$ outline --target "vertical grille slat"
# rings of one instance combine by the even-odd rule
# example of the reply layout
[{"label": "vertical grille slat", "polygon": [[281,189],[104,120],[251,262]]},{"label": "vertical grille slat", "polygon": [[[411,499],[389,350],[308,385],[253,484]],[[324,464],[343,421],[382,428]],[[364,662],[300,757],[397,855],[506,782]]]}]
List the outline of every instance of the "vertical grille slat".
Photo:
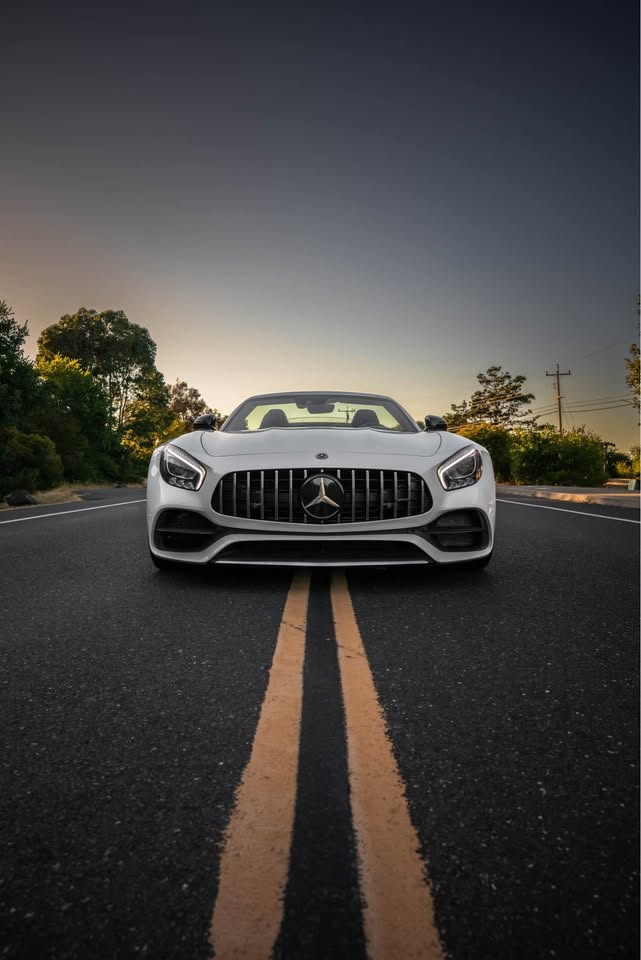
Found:
[{"label": "vertical grille slat", "polygon": [[[309,522],[309,518],[308,514],[304,511],[303,512],[303,520],[304,524]],[[303,481],[307,478],[308,474],[308,470],[304,468],[303,473]]]},{"label": "vertical grille slat", "polygon": [[419,475],[404,471],[358,468],[290,468],[278,470],[240,471],[228,474],[221,479],[212,496],[212,508],[222,515],[284,523],[312,524],[316,522],[302,507],[300,492],[305,479],[316,474],[333,477],[341,482],[344,492],[343,509],[335,516],[325,520],[324,524],[338,524],[380,521],[420,515],[431,509],[432,501],[428,487]]},{"label": "vertical grille slat", "polygon": [[351,474],[351,486],[352,508],[352,522],[354,522],[356,518],[356,492],[355,471],[356,470],[352,469]]}]

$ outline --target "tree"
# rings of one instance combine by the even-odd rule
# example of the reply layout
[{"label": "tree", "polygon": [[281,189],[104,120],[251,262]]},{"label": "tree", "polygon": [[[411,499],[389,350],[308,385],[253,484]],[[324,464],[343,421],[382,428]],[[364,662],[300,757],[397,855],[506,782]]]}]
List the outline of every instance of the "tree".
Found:
[{"label": "tree", "polygon": [[23,488],[29,491],[42,490],[57,486],[63,480],[63,465],[51,438],[32,433],[25,433],[10,425],[5,432],[0,474],[0,494],[5,494],[13,490]]},{"label": "tree", "polygon": [[470,405],[465,401],[459,404],[451,404],[451,408],[449,413],[444,413],[443,417],[446,421],[450,430],[457,430],[461,427],[473,423],[470,413]]},{"label": "tree", "polygon": [[187,382],[178,380],[170,387],[170,407],[176,419],[180,421],[183,428],[182,433],[190,429],[195,418],[206,413],[213,413],[220,419],[219,411],[211,409],[196,388],[188,386]]},{"label": "tree", "polygon": [[173,436],[178,435],[184,431],[175,428],[175,416],[169,405],[170,391],[161,372],[154,369],[140,383],[136,400],[131,405],[123,427],[122,443],[128,453],[134,467],[140,473],[146,469],[151,454],[156,446]]},{"label": "tree", "polygon": [[41,379],[43,400],[30,419],[30,423],[37,432],[45,434],[54,441],[63,464],[65,479],[78,482],[99,479],[105,456],[111,452],[115,439],[109,427],[110,413],[109,400],[106,391],[92,375],[81,367],[79,362],[57,354],[50,360],[39,357],[36,367]]},{"label": "tree", "polygon": [[32,363],[24,356],[23,346],[28,333],[27,325],[19,325],[15,320],[13,311],[4,300],[0,300],[0,433],[10,425],[19,425],[25,415],[35,405],[38,392],[38,379]]},{"label": "tree", "polygon": [[495,364],[476,376],[482,388],[475,391],[469,401],[451,405],[451,413],[446,415],[449,427],[456,427],[469,423],[485,422],[494,425],[509,428],[531,425],[534,421],[525,419],[531,412],[528,405],[535,399],[533,393],[523,393],[523,386],[526,380],[525,376],[521,375],[512,376],[508,371],[503,371],[501,366]]},{"label": "tree", "polygon": [[460,435],[470,439],[486,448],[490,454],[493,464],[496,479],[500,482],[508,482],[511,478],[511,434],[506,428],[486,423],[464,425],[457,431]]},{"label": "tree", "polygon": [[626,383],[634,394],[632,401],[638,411],[640,408],[640,352],[638,343],[632,343],[630,347],[630,354],[625,361],[627,369]]},{"label": "tree", "polygon": [[59,322],[46,328],[38,339],[38,359],[49,360],[58,354],[77,360],[83,368],[100,380],[107,390],[117,431],[121,431],[130,405],[134,400],[143,381],[155,368],[156,346],[147,329],[130,322],[123,311],[106,310],[101,313],[82,307],[74,315],[64,315]]},{"label": "tree", "polygon": [[554,427],[534,430],[516,429],[511,436],[512,475],[516,483],[529,484],[599,486],[605,481],[603,444],[600,437],[583,427],[560,434]]}]

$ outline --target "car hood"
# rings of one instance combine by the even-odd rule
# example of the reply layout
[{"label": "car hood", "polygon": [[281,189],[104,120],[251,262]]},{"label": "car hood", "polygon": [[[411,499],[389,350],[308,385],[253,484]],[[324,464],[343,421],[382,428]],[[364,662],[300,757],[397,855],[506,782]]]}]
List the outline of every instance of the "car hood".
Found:
[{"label": "car hood", "polygon": [[320,453],[327,453],[330,464],[332,456],[355,455],[389,455],[401,457],[412,456],[433,457],[441,447],[443,435],[438,432],[422,433],[395,433],[365,428],[351,430],[344,428],[334,429],[274,428],[247,434],[202,431],[200,444],[209,457],[222,457],[290,455],[316,457]]}]

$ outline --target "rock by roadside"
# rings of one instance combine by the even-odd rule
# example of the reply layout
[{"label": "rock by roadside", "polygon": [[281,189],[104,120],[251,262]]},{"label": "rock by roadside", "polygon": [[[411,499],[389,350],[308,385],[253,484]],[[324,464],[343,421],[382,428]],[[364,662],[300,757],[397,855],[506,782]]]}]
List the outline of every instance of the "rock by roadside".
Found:
[{"label": "rock by roadside", "polygon": [[32,494],[25,490],[20,489],[11,492],[4,498],[7,505],[13,507],[32,505],[38,504],[38,501]]}]

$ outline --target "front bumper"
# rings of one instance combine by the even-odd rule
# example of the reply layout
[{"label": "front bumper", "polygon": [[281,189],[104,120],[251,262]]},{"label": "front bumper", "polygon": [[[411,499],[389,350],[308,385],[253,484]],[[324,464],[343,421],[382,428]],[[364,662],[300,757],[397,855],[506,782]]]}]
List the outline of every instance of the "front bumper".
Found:
[{"label": "front bumper", "polygon": [[[149,549],[159,558],[197,565],[212,563],[263,566],[319,567],[386,566],[459,563],[486,557],[493,549],[495,508],[494,483],[479,483],[469,488],[447,492],[432,488],[433,502],[429,511],[416,517],[329,525],[252,520],[221,515],[211,508],[211,489],[207,483],[197,493],[173,488],[160,479],[149,477],[147,506]],[[455,527],[448,521],[452,517],[457,517]]]}]

